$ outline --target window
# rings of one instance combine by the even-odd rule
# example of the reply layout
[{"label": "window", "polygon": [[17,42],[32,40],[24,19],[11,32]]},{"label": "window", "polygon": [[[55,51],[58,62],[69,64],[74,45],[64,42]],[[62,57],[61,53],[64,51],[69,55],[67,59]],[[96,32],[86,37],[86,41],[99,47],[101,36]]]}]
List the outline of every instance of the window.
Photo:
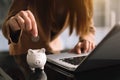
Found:
[{"label": "window", "polygon": [[94,0],[94,20],[95,26],[99,26],[102,27],[109,26],[110,27],[114,25],[115,24],[120,22],[120,17],[119,12],[120,14],[120,8],[119,10],[120,5],[118,4],[120,4],[120,0]]}]

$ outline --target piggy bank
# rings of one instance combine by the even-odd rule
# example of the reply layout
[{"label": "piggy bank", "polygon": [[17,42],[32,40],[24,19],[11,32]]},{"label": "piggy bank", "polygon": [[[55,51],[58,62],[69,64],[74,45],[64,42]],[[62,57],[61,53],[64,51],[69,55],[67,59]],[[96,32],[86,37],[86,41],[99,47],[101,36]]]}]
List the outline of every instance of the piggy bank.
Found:
[{"label": "piggy bank", "polygon": [[39,49],[29,49],[28,51],[27,58],[27,62],[31,69],[32,70],[34,71],[36,67],[37,68],[41,68],[39,69],[43,70],[46,63],[46,59],[47,59],[45,52],[45,49],[43,48]]}]

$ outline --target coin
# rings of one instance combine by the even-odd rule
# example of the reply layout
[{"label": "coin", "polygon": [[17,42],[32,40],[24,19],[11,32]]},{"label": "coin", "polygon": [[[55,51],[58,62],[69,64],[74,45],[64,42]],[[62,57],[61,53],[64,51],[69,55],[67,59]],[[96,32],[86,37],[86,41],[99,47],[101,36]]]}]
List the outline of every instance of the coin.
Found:
[{"label": "coin", "polygon": [[31,39],[33,42],[38,42],[40,38],[39,36],[36,37],[32,36]]}]

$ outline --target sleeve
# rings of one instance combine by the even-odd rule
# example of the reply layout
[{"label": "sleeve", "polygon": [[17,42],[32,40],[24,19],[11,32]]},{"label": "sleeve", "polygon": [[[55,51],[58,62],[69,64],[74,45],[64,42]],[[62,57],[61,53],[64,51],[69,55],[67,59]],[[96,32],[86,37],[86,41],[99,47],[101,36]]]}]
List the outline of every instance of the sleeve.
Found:
[{"label": "sleeve", "polygon": [[[3,22],[2,31],[2,32],[6,39],[8,39],[9,43],[11,43],[13,39],[11,39],[11,32],[13,37],[13,33],[15,35],[17,35],[12,32],[9,31],[11,31],[9,25],[7,25],[7,20],[8,22],[9,18],[15,15],[20,11],[22,10],[26,10],[27,9],[28,1],[26,0],[13,0],[7,15],[5,21]],[[18,33],[17,34],[19,37]],[[20,38],[16,38],[18,39]],[[19,40],[17,40],[17,41],[18,41]]]},{"label": "sleeve", "polygon": [[89,33],[86,35],[80,36],[79,41],[87,40],[91,42],[95,42],[95,35],[96,29],[94,25],[92,18],[89,25],[90,26],[89,29]]}]

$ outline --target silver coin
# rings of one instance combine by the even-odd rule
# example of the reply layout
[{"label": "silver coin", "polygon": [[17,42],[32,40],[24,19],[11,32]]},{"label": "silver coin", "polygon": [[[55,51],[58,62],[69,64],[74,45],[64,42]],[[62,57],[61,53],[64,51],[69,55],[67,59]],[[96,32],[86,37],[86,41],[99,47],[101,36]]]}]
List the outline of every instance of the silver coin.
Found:
[{"label": "silver coin", "polygon": [[31,39],[33,42],[38,42],[40,38],[39,36],[36,37],[32,36]]}]

